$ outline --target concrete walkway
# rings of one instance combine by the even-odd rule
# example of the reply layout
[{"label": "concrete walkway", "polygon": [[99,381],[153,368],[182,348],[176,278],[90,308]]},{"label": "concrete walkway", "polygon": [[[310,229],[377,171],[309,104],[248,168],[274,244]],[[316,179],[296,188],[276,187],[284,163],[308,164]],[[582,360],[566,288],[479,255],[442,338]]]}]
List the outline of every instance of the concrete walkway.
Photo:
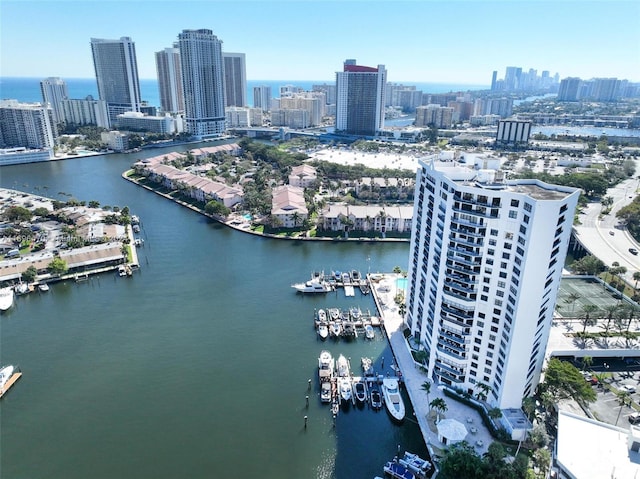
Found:
[{"label": "concrete walkway", "polygon": [[432,459],[442,455],[444,450],[447,446],[440,442],[434,422],[435,416],[435,411],[430,411],[429,403],[438,397],[444,399],[448,410],[440,418],[455,419],[464,424],[467,429],[468,433],[465,439],[481,455],[487,451],[487,447],[493,440],[491,434],[485,426],[479,413],[474,409],[467,406],[444,395],[443,391],[433,381],[428,396],[422,388],[422,384],[429,379],[425,371],[414,361],[408,344],[403,335],[405,326],[393,298],[403,289],[397,286],[396,280],[403,277],[398,274],[384,274],[379,281],[371,283],[373,296],[393,352],[395,361],[401,372],[405,386],[414,409],[415,419],[419,425],[424,439]]}]

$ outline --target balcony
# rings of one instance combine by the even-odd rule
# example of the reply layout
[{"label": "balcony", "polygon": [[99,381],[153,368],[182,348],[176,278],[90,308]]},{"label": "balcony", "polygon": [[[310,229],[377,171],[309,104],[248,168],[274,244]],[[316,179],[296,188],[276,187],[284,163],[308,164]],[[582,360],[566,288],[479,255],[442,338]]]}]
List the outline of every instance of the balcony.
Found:
[{"label": "balcony", "polygon": [[464,355],[467,351],[449,344],[443,344],[438,343],[436,347],[438,351],[449,356],[454,359],[461,361],[467,359]]},{"label": "balcony", "polygon": [[450,231],[460,234],[463,234],[468,236],[479,237],[484,237],[486,232],[483,228],[481,231],[477,231],[478,227],[469,227],[461,228],[457,226],[457,220],[453,220],[451,224]]},{"label": "balcony", "polygon": [[450,259],[446,261],[446,266],[451,269],[458,272],[469,275],[476,275],[480,273],[480,267],[479,265],[472,268],[459,263],[453,261]]}]

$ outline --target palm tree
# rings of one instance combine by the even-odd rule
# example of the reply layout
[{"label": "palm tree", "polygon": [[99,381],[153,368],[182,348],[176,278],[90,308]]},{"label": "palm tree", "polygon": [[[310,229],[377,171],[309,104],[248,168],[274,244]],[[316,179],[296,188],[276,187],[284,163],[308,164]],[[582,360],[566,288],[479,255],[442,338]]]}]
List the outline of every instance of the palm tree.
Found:
[{"label": "palm tree", "polygon": [[298,223],[300,218],[300,214],[296,211],[295,211],[292,216],[292,218],[294,222],[294,226],[298,227]]},{"label": "palm tree", "polygon": [[476,398],[480,401],[486,401],[488,394],[492,391],[492,387],[486,383],[480,382],[476,384],[475,388],[479,390],[476,393]]},{"label": "palm tree", "polygon": [[610,328],[610,324],[613,317],[620,307],[620,305],[618,304],[611,304],[604,307],[604,311],[607,315],[606,319],[607,319],[606,325],[605,325],[604,329],[607,334]]},{"label": "palm tree", "polygon": [[590,356],[584,356],[582,359],[582,366],[583,370],[587,370],[593,363],[593,358]]},{"label": "palm tree", "polygon": [[575,302],[582,297],[578,294],[574,292],[573,292],[568,295],[568,297],[563,301],[566,301],[564,302],[572,305],[571,313],[572,312],[573,313],[575,306]]},{"label": "palm tree", "polygon": [[582,318],[583,328],[583,336],[586,332],[586,328],[588,325],[592,325],[592,319],[590,318],[590,314],[598,310],[598,307],[592,304],[587,304],[582,306],[583,320]]},{"label": "palm tree", "polygon": [[448,407],[444,399],[438,397],[433,400],[429,403],[430,409],[435,409],[437,414],[436,423],[437,424],[440,420],[440,414],[444,414],[448,409]]},{"label": "palm tree", "polygon": [[630,407],[633,401],[631,395],[626,391],[620,391],[616,392],[617,399],[620,406],[620,409],[618,413],[615,425],[617,426],[618,421],[622,410],[624,406],[628,406]]},{"label": "palm tree", "polygon": [[640,280],[640,271],[637,271],[633,273],[632,277],[635,282],[634,289],[637,295],[638,291],[638,283]]},{"label": "palm tree", "polygon": [[432,383],[429,381],[424,381],[421,386],[421,389],[426,392],[427,397],[427,401],[429,404],[429,394],[431,390]]}]

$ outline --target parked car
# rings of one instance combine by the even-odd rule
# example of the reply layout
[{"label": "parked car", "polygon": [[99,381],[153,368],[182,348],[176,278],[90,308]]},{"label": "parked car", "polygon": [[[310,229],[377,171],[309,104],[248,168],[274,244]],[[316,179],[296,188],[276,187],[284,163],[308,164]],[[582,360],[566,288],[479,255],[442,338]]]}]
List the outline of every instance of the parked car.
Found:
[{"label": "parked car", "polygon": [[638,255],[638,251],[637,249],[632,247],[633,248],[629,248],[629,252],[634,255]]},{"label": "parked car", "polygon": [[612,230],[610,230],[609,233],[609,235],[613,236],[614,234],[615,236],[615,232]]},{"label": "parked car", "polygon": [[640,423],[640,413],[636,412],[631,414],[628,417],[629,422],[632,424],[636,424]]}]

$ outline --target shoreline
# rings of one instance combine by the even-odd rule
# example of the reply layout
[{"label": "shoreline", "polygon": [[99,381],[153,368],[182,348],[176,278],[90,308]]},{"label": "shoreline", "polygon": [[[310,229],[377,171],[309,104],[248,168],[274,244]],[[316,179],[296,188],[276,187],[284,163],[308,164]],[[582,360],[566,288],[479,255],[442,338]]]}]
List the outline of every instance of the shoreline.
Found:
[{"label": "shoreline", "polygon": [[374,243],[384,242],[391,243],[409,243],[411,238],[369,238],[363,237],[351,238],[335,237],[283,236],[266,233],[257,232],[246,228],[246,224],[232,224],[237,221],[235,218],[225,220],[209,214],[200,208],[181,200],[177,199],[166,193],[161,192],[149,186],[143,184],[127,175],[134,171],[132,168],[121,173],[122,178],[132,183],[189,209],[234,230],[260,237],[272,239],[296,241],[313,241],[336,242],[351,242]]}]

